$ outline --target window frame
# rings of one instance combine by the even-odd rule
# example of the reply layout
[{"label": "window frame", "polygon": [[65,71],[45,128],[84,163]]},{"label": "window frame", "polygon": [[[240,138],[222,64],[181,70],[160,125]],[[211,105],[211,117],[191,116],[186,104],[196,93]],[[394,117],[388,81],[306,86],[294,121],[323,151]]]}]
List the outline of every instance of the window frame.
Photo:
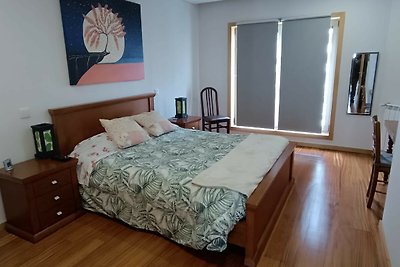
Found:
[{"label": "window frame", "polygon": [[309,133],[289,131],[274,129],[266,129],[250,127],[238,126],[235,123],[234,118],[236,118],[235,100],[236,96],[231,87],[236,84],[235,78],[231,75],[236,72],[236,62],[232,62],[233,54],[237,51],[233,51],[232,38],[232,32],[238,23],[234,22],[232,23],[228,23],[228,106],[228,113],[231,119],[231,129],[232,129],[238,132],[253,133],[257,133],[279,135],[297,137],[318,139],[333,140],[337,99],[339,83],[341,59],[342,52],[345,18],[345,12],[335,12],[330,15],[332,17],[338,18],[338,35],[336,51],[336,58],[333,82],[332,101],[329,130],[328,134]]}]

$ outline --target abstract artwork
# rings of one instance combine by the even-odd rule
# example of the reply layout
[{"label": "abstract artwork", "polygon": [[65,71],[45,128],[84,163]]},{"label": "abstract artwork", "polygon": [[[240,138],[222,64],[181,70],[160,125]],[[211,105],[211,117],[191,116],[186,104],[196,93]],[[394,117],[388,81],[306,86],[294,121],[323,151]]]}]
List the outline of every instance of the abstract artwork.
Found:
[{"label": "abstract artwork", "polygon": [[132,2],[121,0],[60,0],[61,11],[67,57],[70,85],[81,85],[136,80],[140,80],[144,79],[144,68],[143,49],[140,5]]}]

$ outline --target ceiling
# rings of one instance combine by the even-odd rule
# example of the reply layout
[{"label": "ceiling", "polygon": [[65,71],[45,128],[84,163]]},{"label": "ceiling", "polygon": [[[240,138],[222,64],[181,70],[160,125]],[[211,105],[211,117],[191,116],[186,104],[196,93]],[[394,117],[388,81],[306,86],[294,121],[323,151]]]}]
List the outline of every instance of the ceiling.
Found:
[{"label": "ceiling", "polygon": [[224,0],[184,0],[186,1],[193,4],[199,4],[213,2],[222,1]]}]

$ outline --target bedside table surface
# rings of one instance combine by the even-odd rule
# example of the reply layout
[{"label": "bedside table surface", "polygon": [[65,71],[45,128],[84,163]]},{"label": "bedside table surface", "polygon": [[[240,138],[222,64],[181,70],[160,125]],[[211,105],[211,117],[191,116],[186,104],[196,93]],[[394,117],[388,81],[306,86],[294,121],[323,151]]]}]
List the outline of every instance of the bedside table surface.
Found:
[{"label": "bedside table surface", "polygon": [[76,164],[77,159],[71,159],[67,161],[59,161],[48,159],[34,159],[26,161],[15,164],[13,170],[9,171],[5,171],[4,168],[0,169],[0,178],[9,180],[18,181],[22,183],[29,182],[29,178],[33,178],[38,175],[43,175],[64,169]]}]

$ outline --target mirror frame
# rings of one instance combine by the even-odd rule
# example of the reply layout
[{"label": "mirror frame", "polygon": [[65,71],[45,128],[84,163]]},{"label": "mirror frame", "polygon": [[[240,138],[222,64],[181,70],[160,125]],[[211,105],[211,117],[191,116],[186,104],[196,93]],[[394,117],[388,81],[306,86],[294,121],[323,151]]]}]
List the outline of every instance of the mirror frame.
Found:
[{"label": "mirror frame", "polygon": [[[379,52],[358,52],[353,54],[353,58],[352,58],[350,75],[346,105],[346,113],[350,115],[363,115],[370,116],[372,108],[377,72],[379,57]],[[366,81],[372,81],[370,102],[363,103],[363,101],[359,102],[362,96],[358,88],[365,88]],[[375,68],[372,73],[368,73],[368,66],[370,55],[376,55]],[[358,72],[365,75],[358,75],[358,79],[354,79],[354,72],[357,71],[356,61],[357,59],[361,60]],[[365,61],[366,56],[368,56],[368,61]],[[352,89],[355,84],[355,90]],[[358,99],[355,97],[358,96]],[[366,98],[366,96],[363,97]]]}]

